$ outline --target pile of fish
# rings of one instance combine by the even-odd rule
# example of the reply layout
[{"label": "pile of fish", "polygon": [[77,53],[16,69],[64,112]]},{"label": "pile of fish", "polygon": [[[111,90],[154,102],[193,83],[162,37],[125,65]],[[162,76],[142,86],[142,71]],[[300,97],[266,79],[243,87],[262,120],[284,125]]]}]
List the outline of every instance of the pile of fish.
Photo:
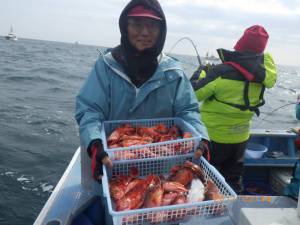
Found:
[{"label": "pile of fish", "polygon": [[[205,183],[205,177],[201,168],[197,165],[187,160],[183,165],[176,165],[172,167],[167,178],[161,175],[160,176],[152,174],[149,175],[144,179],[139,178],[139,173],[136,167],[132,167],[128,175],[117,175],[111,178],[109,184],[111,197],[116,207],[116,211],[121,211],[138,209],[143,208],[150,208],[171,205],[181,204],[191,202],[199,202],[207,200],[223,200],[224,196],[220,192],[218,188],[210,178]],[[148,217],[151,223],[158,223],[164,221],[168,221],[168,218],[174,219],[173,216],[166,213],[157,212]],[[180,213],[181,217],[188,214],[186,209],[184,213]],[[177,219],[179,219],[177,214]]]},{"label": "pile of fish", "polygon": [[[168,129],[164,124],[161,123],[151,127],[139,126],[133,126],[129,124],[125,124],[120,126],[113,131],[110,135],[107,140],[107,145],[109,149],[120,148],[125,148],[138,145],[142,145],[175,140],[190,138],[192,138],[192,134],[188,132],[182,132],[178,126],[174,125]],[[164,156],[176,155],[181,154],[185,154],[193,150],[194,142],[192,141],[183,141],[172,144],[159,145],[154,146],[138,148],[139,149],[130,150],[114,151],[114,160],[127,159],[150,158],[154,158]]]}]

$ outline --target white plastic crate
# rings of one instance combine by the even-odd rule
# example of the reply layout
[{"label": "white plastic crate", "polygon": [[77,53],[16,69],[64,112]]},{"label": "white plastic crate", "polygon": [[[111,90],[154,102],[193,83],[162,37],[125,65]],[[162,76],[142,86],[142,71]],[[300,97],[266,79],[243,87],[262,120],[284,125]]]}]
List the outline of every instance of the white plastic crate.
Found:
[{"label": "white plastic crate", "polygon": [[[147,158],[157,158],[168,157],[176,155],[184,155],[193,152],[198,145],[202,138],[198,132],[189,124],[180,118],[162,118],[158,119],[151,119],[129,120],[103,121],[102,131],[103,137],[102,137],[104,149],[108,154],[113,161],[118,160],[127,160]],[[125,124],[129,124],[134,127],[138,126],[142,126],[149,127],[154,126],[161,123],[164,124],[168,129],[174,125],[175,125],[183,132],[189,132],[192,134],[192,138],[179,139],[175,140],[153,143],[142,145],[137,145],[128,147],[112,148],[108,148],[107,143],[107,139],[116,128],[120,126]]]},{"label": "white plastic crate", "polygon": [[110,197],[109,186],[108,182],[112,175],[123,174],[128,174],[131,167],[137,167],[140,176],[144,177],[150,174],[159,175],[168,175],[170,170],[173,166],[178,164],[181,165],[187,160],[192,161],[192,155],[185,156],[174,156],[170,158],[152,159],[142,159],[127,161],[119,161],[115,162],[112,170],[109,170],[104,167],[104,176],[102,180],[104,196],[107,198],[108,210],[113,219],[114,225],[145,224],[155,224],[158,218],[159,224],[170,224],[184,222],[195,216],[199,218],[205,217],[226,215],[232,206],[237,197],[235,193],[225,181],[225,180],[213,166],[212,166],[202,157],[196,162],[202,169],[205,176],[205,180],[211,179],[217,186],[221,194],[224,195],[224,199],[213,201],[214,200],[173,205],[125,211],[116,211],[115,206]]}]

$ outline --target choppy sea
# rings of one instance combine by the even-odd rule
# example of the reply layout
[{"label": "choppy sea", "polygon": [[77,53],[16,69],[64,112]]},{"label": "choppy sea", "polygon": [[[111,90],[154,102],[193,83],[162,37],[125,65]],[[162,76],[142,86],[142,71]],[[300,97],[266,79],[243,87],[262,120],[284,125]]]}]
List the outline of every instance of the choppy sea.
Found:
[{"label": "choppy sea", "polygon": [[[16,42],[7,41],[0,36],[0,225],[28,225],[33,223],[67,166],[79,143],[78,131],[74,116],[75,97],[97,58],[97,46],[89,46],[78,44],[21,39]],[[266,104],[262,108],[262,114],[260,119],[254,117],[253,128],[284,129],[300,125],[295,118],[294,105],[290,105],[277,110],[279,107],[296,101],[296,95],[300,90],[300,68],[288,66],[278,66],[279,77],[276,87],[266,92]],[[190,56],[175,56],[180,59],[187,74],[191,75],[197,66],[197,58]]]}]

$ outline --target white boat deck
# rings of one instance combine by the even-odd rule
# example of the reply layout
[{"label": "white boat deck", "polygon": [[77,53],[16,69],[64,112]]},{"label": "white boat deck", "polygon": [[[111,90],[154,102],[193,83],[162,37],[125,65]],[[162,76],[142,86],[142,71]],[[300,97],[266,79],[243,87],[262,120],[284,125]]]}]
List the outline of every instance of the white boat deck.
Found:
[{"label": "white boat deck", "polygon": [[[279,196],[250,196],[242,195],[238,196],[238,200],[234,203],[233,208],[227,216],[211,218],[201,219],[195,217],[186,223],[182,223],[181,225],[213,225],[246,225],[250,224],[261,225],[300,225],[300,217],[297,217],[297,202],[287,197]],[[289,216],[292,214],[284,214],[280,215],[277,212],[277,218],[274,214],[276,210],[281,210],[283,209],[290,210],[294,213],[293,217]],[[265,219],[263,223],[259,223],[259,219],[258,216],[262,214],[260,212],[265,212],[265,217],[260,219],[262,220]],[[277,221],[287,221],[290,223],[280,222]],[[266,212],[267,209],[271,209],[272,211]],[[256,221],[254,224],[250,222],[254,220]],[[249,210],[252,211],[249,216]],[[288,218],[284,217],[288,216]]]}]

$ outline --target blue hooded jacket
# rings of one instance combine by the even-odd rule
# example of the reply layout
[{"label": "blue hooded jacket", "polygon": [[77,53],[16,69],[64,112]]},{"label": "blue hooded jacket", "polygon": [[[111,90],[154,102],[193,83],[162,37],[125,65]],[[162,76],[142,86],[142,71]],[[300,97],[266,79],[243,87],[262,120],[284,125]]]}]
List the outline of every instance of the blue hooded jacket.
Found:
[{"label": "blue hooded jacket", "polygon": [[84,148],[87,148],[92,140],[97,139],[101,139],[101,125],[103,121],[110,120],[117,120],[144,119],[174,117],[180,117],[194,127],[204,139],[209,140],[206,129],[200,119],[199,106],[191,85],[184,73],[179,63],[175,60],[162,54],[158,57],[159,64],[156,71],[153,76],[138,88],[134,85],[125,73],[123,68],[118,64],[112,56],[111,52],[108,51],[97,60],[93,69],[79,93],[76,99],[76,119],[79,125],[81,143]]},{"label": "blue hooded jacket", "polygon": [[299,94],[297,101],[296,108],[295,106],[296,110],[296,117],[299,121],[300,119],[300,96]]}]

